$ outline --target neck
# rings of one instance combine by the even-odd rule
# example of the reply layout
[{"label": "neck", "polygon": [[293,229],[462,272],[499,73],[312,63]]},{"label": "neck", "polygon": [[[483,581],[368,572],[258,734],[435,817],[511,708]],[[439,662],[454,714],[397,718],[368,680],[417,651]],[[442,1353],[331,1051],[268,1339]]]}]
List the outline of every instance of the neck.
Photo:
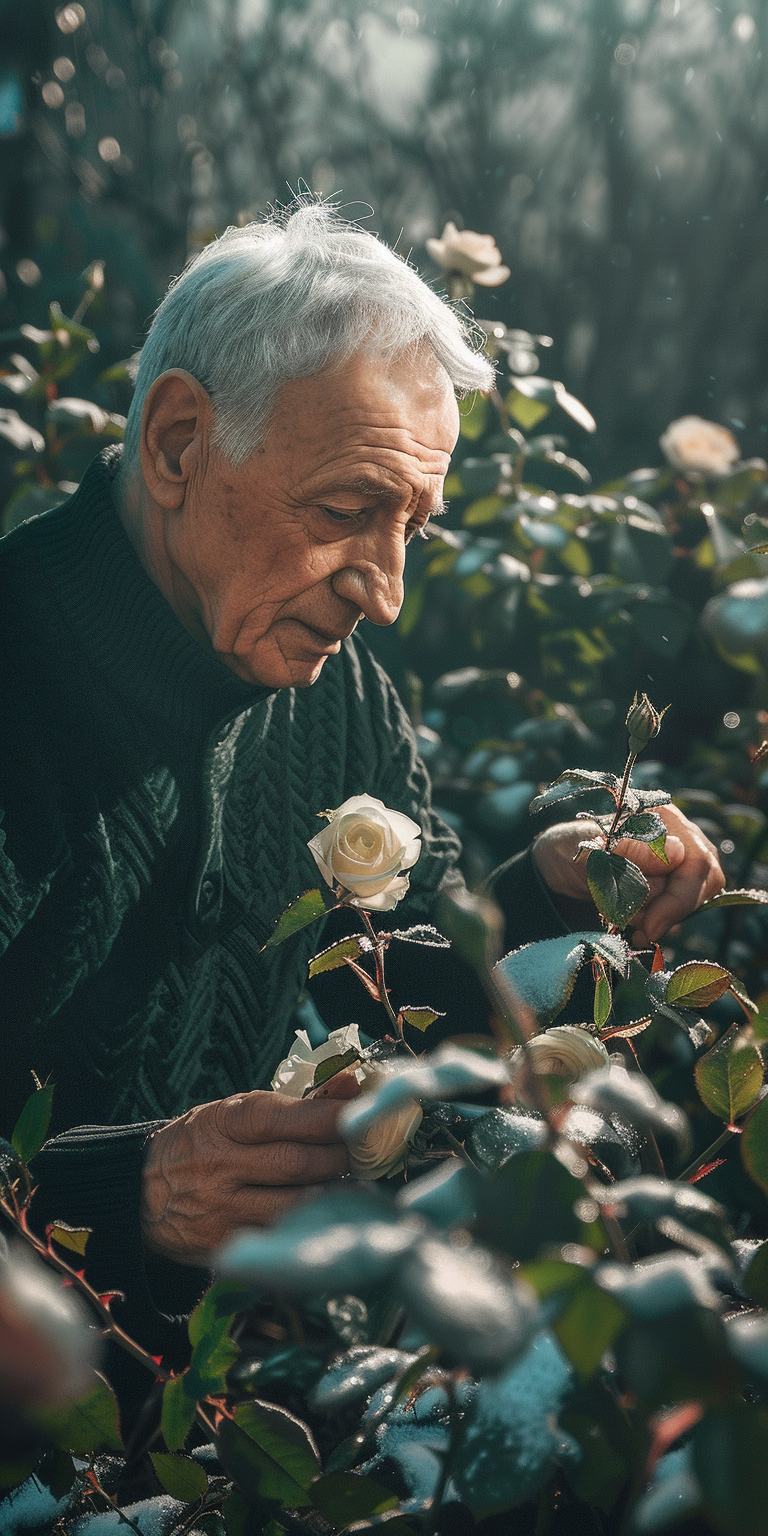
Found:
[{"label": "neck", "polygon": [[166,543],[166,511],[151,500],[140,472],[126,475],[121,469],[114,486],[114,494],[119,516],[128,537],[147,574],[161,592],[177,617],[194,639],[210,650],[211,643],[200,616],[199,606],[193,587],[171,559]]}]

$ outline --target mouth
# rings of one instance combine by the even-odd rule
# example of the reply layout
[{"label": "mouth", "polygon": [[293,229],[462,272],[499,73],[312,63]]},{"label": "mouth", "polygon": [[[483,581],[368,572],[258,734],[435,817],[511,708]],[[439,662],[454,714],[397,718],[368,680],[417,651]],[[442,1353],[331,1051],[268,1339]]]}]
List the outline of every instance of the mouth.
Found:
[{"label": "mouth", "polygon": [[318,630],[301,620],[294,620],[304,631],[313,647],[325,654],[337,654],[343,642],[353,631],[352,629],[345,630],[343,634],[329,634]]}]

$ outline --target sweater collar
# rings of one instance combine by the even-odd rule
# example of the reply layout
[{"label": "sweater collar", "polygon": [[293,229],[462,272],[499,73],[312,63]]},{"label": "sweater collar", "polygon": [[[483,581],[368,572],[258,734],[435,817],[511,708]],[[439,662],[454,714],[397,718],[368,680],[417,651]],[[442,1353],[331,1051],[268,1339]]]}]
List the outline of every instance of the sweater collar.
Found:
[{"label": "sweater collar", "polygon": [[104,450],[89,466],[75,495],[40,521],[46,524],[47,564],[54,581],[61,586],[63,600],[93,662],[109,677],[111,685],[155,719],[169,734],[195,736],[209,732],[276,692],[245,681],[190,635],[145,570],[119,518],[111,486],[119,465],[121,449]]}]

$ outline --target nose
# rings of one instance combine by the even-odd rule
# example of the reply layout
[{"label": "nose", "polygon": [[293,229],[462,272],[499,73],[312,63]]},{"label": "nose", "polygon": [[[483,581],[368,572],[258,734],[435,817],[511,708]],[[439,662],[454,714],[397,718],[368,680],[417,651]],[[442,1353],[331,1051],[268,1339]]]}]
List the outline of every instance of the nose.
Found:
[{"label": "nose", "polygon": [[388,626],[395,622],[402,606],[404,594],[403,577],[404,559],[391,553],[385,564],[366,559],[357,559],[333,575],[331,583],[334,591],[340,597],[354,604],[370,622],[380,626]]}]

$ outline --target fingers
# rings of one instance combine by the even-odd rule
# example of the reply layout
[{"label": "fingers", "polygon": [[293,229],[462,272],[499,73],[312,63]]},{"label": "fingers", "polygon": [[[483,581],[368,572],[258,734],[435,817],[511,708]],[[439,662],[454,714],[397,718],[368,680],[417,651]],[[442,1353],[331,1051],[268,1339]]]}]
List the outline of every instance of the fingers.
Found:
[{"label": "fingers", "polygon": [[224,1171],[227,1182],[239,1186],[277,1186],[306,1185],[335,1180],[349,1171],[348,1151],[344,1144],[309,1145],[298,1142],[282,1141],[251,1146],[233,1145],[231,1157],[227,1160]]},{"label": "fingers", "polygon": [[288,1141],[319,1145],[342,1141],[336,1123],[342,1106],[341,1100],[330,1095],[302,1100],[291,1099],[278,1092],[255,1090],[250,1093],[232,1096],[213,1105],[215,1127],[220,1134],[230,1141],[254,1144]]},{"label": "fingers", "polygon": [[614,852],[634,862],[646,877],[659,876],[664,877],[666,873],[682,864],[686,855],[685,847],[681,839],[674,835],[668,835],[665,842],[666,863],[645,843],[627,838],[620,839],[614,846]]}]

